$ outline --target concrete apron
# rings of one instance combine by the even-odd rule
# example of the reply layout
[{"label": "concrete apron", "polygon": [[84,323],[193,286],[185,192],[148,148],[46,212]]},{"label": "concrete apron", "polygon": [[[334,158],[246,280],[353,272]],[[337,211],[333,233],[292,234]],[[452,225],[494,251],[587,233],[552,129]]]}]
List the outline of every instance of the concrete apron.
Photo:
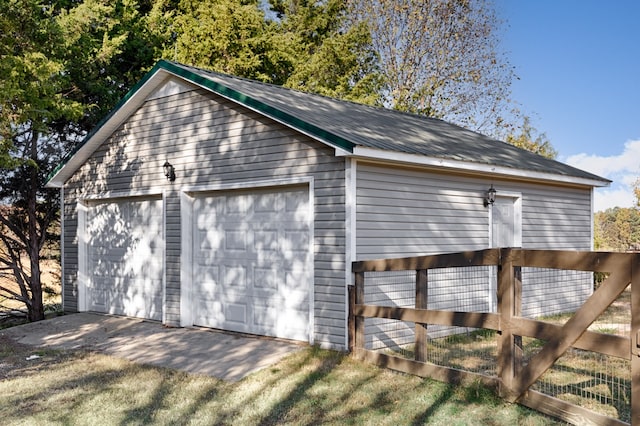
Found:
[{"label": "concrete apron", "polygon": [[90,313],[78,313],[53,318],[43,321],[21,325],[0,331],[0,333],[20,343],[31,346],[61,349],[86,349],[130,360],[137,363],[170,368],[196,374],[211,376],[227,381],[237,381],[249,374],[267,367],[278,362],[285,356],[302,349],[306,345],[267,338],[239,335],[212,330],[195,328],[170,328],[153,321]]}]

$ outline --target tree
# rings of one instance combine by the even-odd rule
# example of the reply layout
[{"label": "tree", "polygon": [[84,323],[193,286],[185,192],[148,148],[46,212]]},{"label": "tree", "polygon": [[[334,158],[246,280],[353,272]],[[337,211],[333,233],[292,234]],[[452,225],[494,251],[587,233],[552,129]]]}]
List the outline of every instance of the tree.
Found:
[{"label": "tree", "polygon": [[65,64],[65,71],[74,88],[71,97],[85,106],[85,111],[82,118],[72,123],[63,123],[68,126],[64,130],[68,137],[81,138],[101,120],[111,110],[157,61],[161,54],[165,35],[157,33],[155,26],[154,4],[149,0],[84,0],[76,3],[72,1],[68,8],[60,10],[57,19],[63,34],[60,55]]},{"label": "tree", "polygon": [[530,151],[548,158],[555,159],[557,156],[557,152],[553,147],[545,133],[538,134],[537,130],[531,125],[529,117],[525,116],[524,115],[522,124],[519,129],[520,133],[516,135],[512,133],[507,135],[506,142],[523,149]]},{"label": "tree", "polygon": [[165,45],[164,56],[189,65],[207,68],[217,71],[234,75],[264,80],[263,67],[265,53],[269,48],[268,40],[265,38],[266,24],[264,13],[260,8],[258,0],[181,0],[177,5],[160,0],[155,6],[158,14],[156,18],[157,26],[164,38],[173,40],[173,45]]},{"label": "tree", "polygon": [[0,177],[0,201],[6,206],[0,216],[0,275],[13,277],[18,288],[3,285],[0,290],[3,296],[22,302],[26,306],[28,320],[35,321],[44,319],[40,265],[40,253],[50,235],[51,226],[58,218],[58,192],[42,189],[46,176],[60,162],[64,141],[55,130],[63,123],[80,118],[82,106],[68,96],[73,90],[63,64],[56,55],[62,43],[62,33],[51,6],[38,0],[0,0],[0,110],[0,139],[3,143],[8,161],[3,161]]},{"label": "tree", "polygon": [[636,249],[640,243],[640,210],[633,208],[625,208],[615,207],[595,214],[595,226],[596,248],[605,250],[622,251],[626,251]]},{"label": "tree", "polygon": [[635,206],[636,208],[640,208],[640,178],[636,180],[636,181],[634,184],[634,190],[633,188],[635,199]]},{"label": "tree", "polygon": [[346,11],[343,0],[330,0],[323,2],[300,0],[262,2],[255,0],[207,0],[201,1],[183,0],[176,3],[166,0],[157,0],[152,11],[151,26],[160,39],[164,40],[163,56],[186,64],[205,68],[220,72],[258,80],[304,91],[371,104],[378,100],[379,80],[375,71],[376,59],[370,45],[369,33],[363,25],[346,29],[344,24]]},{"label": "tree", "polygon": [[330,0],[323,2],[303,0],[291,0],[286,3],[282,1],[272,2],[272,11],[276,12],[278,18],[270,28],[272,44],[271,55],[276,55],[284,60],[270,60],[276,64],[286,64],[282,72],[278,73],[280,79],[271,82],[299,90],[367,104],[380,104],[381,75],[378,71],[378,58],[373,48],[368,28],[362,23],[347,27],[347,9],[344,0]]},{"label": "tree", "polygon": [[62,160],[65,153],[94,126],[156,61],[161,42],[148,28],[148,19],[153,4],[144,0],[89,0],[52,3],[38,0],[0,0],[0,104],[0,138],[9,161],[0,161],[0,201],[6,206],[0,219],[2,228],[0,238],[0,274],[12,276],[18,288],[3,286],[0,291],[3,295],[25,304],[29,321],[44,319],[43,291],[40,275],[40,254],[47,241],[57,240],[55,224],[59,216],[59,191],[43,189],[47,176]]},{"label": "tree", "polygon": [[384,104],[389,107],[443,119],[488,134],[495,134],[508,123],[505,117],[512,114],[509,102],[510,88],[514,73],[505,56],[498,49],[498,30],[499,24],[491,3],[480,0],[348,0],[352,25],[364,23],[368,26],[374,48],[380,58],[380,66],[384,79]]}]

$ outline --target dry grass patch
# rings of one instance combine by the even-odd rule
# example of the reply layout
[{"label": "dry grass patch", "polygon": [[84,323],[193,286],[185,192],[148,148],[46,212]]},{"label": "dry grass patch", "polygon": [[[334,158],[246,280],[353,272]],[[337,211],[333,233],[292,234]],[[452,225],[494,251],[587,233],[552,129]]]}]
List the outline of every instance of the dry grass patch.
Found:
[{"label": "dry grass patch", "polygon": [[14,349],[13,373],[0,380],[0,417],[6,425],[31,424],[107,425],[124,424],[171,424],[200,425],[223,424],[263,425],[278,424],[358,424],[393,425],[416,424],[477,425],[545,425],[554,423],[551,419],[522,407],[504,403],[482,386],[456,387],[412,376],[396,373],[358,362],[343,354],[312,348],[296,353],[270,368],[254,374],[236,383],[229,383],[208,377],[191,375],[172,370],[138,365],[112,357],[93,353],[52,351],[33,361],[24,361],[34,349],[21,346]]}]

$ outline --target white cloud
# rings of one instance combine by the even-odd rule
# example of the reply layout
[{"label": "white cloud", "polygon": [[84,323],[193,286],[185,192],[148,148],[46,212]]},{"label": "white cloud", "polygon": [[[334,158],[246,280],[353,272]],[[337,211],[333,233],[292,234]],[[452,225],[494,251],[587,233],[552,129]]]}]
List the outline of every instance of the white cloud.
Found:
[{"label": "white cloud", "polygon": [[573,166],[609,179],[613,181],[610,187],[596,189],[594,204],[595,211],[600,211],[612,207],[632,207],[634,202],[633,185],[640,176],[640,140],[627,141],[621,154],[609,156],[600,156],[581,153],[569,157],[563,161]]},{"label": "white cloud", "polygon": [[611,187],[605,188],[597,188],[595,193],[594,202],[594,211],[603,211],[608,208],[617,207],[632,207],[634,203],[635,198],[631,188],[625,185],[619,185],[614,183]]},{"label": "white cloud", "polygon": [[582,153],[568,157],[566,161],[568,164],[604,177],[615,175],[631,173],[637,176],[640,174],[640,140],[630,141],[625,143],[623,152],[620,154],[606,157],[602,156],[592,155]]}]

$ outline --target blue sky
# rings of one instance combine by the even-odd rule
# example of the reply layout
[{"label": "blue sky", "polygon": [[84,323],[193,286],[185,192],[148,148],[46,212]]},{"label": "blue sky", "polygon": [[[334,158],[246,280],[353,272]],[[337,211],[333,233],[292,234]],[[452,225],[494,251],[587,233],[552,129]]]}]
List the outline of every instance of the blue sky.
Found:
[{"label": "blue sky", "polygon": [[591,0],[495,0],[497,14],[506,22],[502,37],[503,46],[519,79],[512,87],[513,100],[519,102],[537,130],[545,133],[559,153],[559,160],[615,181],[610,187],[596,190],[595,211],[615,206],[631,207],[633,203],[632,186],[640,174],[640,0],[597,1]]}]

